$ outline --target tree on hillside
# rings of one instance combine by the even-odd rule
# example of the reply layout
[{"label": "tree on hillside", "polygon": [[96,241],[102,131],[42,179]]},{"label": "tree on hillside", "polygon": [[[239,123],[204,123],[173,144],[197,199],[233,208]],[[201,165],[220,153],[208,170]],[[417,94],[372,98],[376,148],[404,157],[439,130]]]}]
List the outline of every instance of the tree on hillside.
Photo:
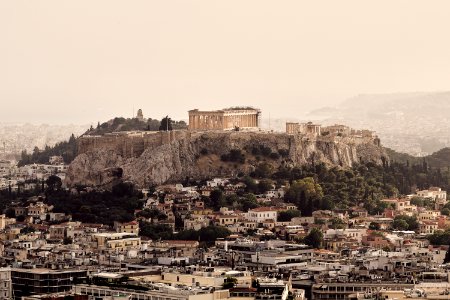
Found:
[{"label": "tree on hillside", "polygon": [[320,248],[323,242],[323,235],[321,231],[317,228],[313,228],[309,234],[304,238],[304,243],[314,248]]},{"label": "tree on hillside", "polygon": [[277,221],[280,222],[290,222],[293,218],[298,217],[301,215],[299,210],[285,210],[287,211],[282,211],[278,213]]},{"label": "tree on hillside", "polygon": [[77,140],[73,133],[67,141],[59,142],[53,147],[49,147],[47,144],[43,150],[41,150],[37,147],[34,148],[32,153],[28,154],[26,150],[21,151],[21,158],[18,165],[21,166],[29,164],[36,163],[47,164],[51,156],[62,156],[65,163],[69,163],[73,161],[77,154]]},{"label": "tree on hillside", "polygon": [[315,209],[321,209],[321,199],[323,198],[323,194],[322,187],[317,183],[315,181],[313,177],[306,177],[306,178],[299,180],[293,182],[285,195],[285,199],[289,202],[296,204],[304,216],[310,216]]},{"label": "tree on hillside", "polygon": [[171,131],[173,130],[172,125],[172,119],[167,116],[161,120],[161,123],[159,129],[161,131]]},{"label": "tree on hillside", "polygon": [[62,181],[61,178],[55,175],[51,175],[46,181],[46,184],[48,188],[48,191],[53,191],[58,190],[60,189],[62,185]]},{"label": "tree on hillside", "polygon": [[211,205],[214,209],[218,210],[219,209],[226,204],[225,202],[225,198],[223,194],[223,191],[219,189],[213,189],[215,190],[211,191],[210,198]]},{"label": "tree on hillside", "polygon": [[263,194],[272,189],[273,187],[272,181],[265,179],[261,180],[260,180],[258,184],[258,189],[259,193]]},{"label": "tree on hillside", "polygon": [[413,231],[418,229],[419,228],[419,224],[416,217],[405,216],[401,215],[403,216],[396,216],[392,224],[392,227],[397,230],[408,230]]}]

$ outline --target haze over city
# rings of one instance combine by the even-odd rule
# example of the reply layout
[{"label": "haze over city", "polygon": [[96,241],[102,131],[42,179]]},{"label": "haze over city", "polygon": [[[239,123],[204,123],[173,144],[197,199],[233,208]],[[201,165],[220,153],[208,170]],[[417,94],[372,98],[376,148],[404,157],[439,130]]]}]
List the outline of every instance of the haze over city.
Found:
[{"label": "haze over city", "polygon": [[0,6],[0,35],[2,39],[0,50],[0,122],[19,122],[65,124],[90,124],[120,116],[130,117],[140,107],[147,117],[159,118],[168,114],[175,119],[186,119],[188,108],[218,109],[235,105],[251,105],[262,109],[264,115],[283,118],[302,116],[306,111],[324,106],[332,106],[359,94],[449,90],[450,67],[448,34],[450,3],[446,1],[328,1],[284,1],[274,6],[272,1],[133,1],[124,6],[122,1],[1,1]]}]

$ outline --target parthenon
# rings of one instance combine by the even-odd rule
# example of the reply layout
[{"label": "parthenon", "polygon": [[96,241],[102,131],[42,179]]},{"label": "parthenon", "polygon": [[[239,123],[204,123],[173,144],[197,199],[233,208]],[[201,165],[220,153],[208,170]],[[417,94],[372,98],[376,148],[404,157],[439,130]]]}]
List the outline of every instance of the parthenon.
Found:
[{"label": "parthenon", "polygon": [[196,109],[189,111],[189,130],[231,130],[236,128],[243,129],[247,129],[258,128],[260,125],[260,120],[261,110],[249,107],[234,107],[231,108],[213,111],[200,111]]}]

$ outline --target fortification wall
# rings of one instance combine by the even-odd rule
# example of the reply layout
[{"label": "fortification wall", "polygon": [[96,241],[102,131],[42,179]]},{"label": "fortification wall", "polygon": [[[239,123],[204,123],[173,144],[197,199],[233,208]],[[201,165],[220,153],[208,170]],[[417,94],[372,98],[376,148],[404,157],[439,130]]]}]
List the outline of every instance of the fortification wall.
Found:
[{"label": "fortification wall", "polygon": [[177,130],[175,131],[147,132],[122,133],[103,135],[105,136],[83,136],[78,139],[78,155],[99,150],[113,151],[124,158],[138,157],[147,149],[153,149],[180,139],[184,139],[190,135],[189,131],[181,130]]}]

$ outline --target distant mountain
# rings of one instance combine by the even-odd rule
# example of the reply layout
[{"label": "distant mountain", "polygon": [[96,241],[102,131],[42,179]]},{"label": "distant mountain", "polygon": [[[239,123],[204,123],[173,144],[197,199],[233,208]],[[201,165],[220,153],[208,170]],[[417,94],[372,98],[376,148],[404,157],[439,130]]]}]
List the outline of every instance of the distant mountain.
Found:
[{"label": "distant mountain", "polygon": [[425,157],[425,161],[427,162],[430,167],[443,168],[450,168],[450,148],[444,148],[430,155]]},{"label": "distant mountain", "polygon": [[365,128],[377,131],[384,145],[395,150],[417,156],[425,156],[445,147],[450,147],[450,92],[437,92],[435,93],[412,93],[390,94],[362,95],[351,98],[334,108],[324,108],[313,111],[308,115],[312,119],[322,119],[324,124],[333,123],[342,123],[357,128]]},{"label": "distant mountain", "polygon": [[32,124],[20,124],[0,123],[0,159],[4,158],[9,159],[18,158],[22,150],[27,150],[30,154],[36,146],[37,147],[43,150],[47,145],[51,147],[58,143],[66,140],[73,134],[79,136],[89,128],[89,125],[54,125],[42,124],[38,125]]}]

